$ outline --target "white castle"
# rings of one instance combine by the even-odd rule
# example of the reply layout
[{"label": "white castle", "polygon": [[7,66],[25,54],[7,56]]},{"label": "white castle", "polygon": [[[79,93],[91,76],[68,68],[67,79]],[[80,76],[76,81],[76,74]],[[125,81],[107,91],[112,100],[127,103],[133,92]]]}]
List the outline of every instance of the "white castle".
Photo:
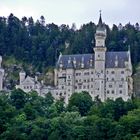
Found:
[{"label": "white castle", "polygon": [[97,28],[95,35],[95,47],[93,48],[94,52],[94,54],[87,54],[65,55],[60,55],[55,69],[54,71],[55,75],[54,79],[55,83],[56,89],[52,91],[53,94],[56,99],[63,97],[66,103],[68,103],[68,101],[71,95],[75,92],[79,92],[86,91],[90,94],[93,99],[97,96],[102,100],[100,101],[104,101],[109,98],[114,100],[117,98],[121,97],[125,101],[131,98],[132,93],[133,89],[133,81],[131,76],[132,74],[132,66],[131,62],[130,49],[128,51],[124,52],[107,52],[107,49],[105,45],[106,36],[106,29],[105,24],[102,23],[101,13],[100,16]]},{"label": "white castle", "polygon": [[38,92],[41,95],[47,94],[47,92],[51,92],[55,99],[65,98],[63,99],[67,104],[69,99],[74,92],[78,92],[87,91],[91,96],[93,100],[97,96],[103,101],[109,98],[114,100],[120,97],[125,101],[131,98],[133,90],[133,81],[131,76],[132,74],[132,67],[131,60],[130,49],[125,52],[107,52],[107,49],[105,45],[106,36],[106,29],[105,24],[102,23],[101,13],[100,16],[97,28],[95,35],[95,41],[94,54],[87,54],[65,55],[60,55],[54,71],[54,82],[55,86],[54,88],[42,86],[36,79],[28,76],[25,79],[25,72],[20,72],[20,84],[15,87],[20,88],[27,92],[34,90]]}]

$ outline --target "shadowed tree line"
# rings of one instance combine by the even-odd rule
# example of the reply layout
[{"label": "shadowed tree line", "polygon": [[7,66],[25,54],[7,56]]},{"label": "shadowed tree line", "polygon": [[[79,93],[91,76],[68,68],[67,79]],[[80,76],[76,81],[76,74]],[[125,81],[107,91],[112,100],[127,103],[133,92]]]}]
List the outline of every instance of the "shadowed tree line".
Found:
[{"label": "shadowed tree line", "polygon": [[[74,23],[71,28],[67,25],[63,24],[59,26],[53,23],[49,24],[45,22],[44,16],[41,16],[39,20],[36,21],[31,17],[28,18],[24,17],[20,20],[11,13],[8,18],[0,17],[0,54],[5,57],[11,56],[18,60],[22,61],[24,63],[28,63],[37,68],[37,70],[42,71],[42,69],[48,66],[54,66],[58,58],[60,51],[64,54],[93,53],[93,47],[95,43],[94,36],[96,29],[96,25],[91,22],[83,25],[79,28],[81,29],[77,29]],[[137,64],[140,60],[140,45],[139,47],[140,41],[140,35],[139,24],[132,25],[129,23],[124,26],[120,24],[119,26],[113,25],[111,30],[108,25],[106,25],[107,31],[107,36],[106,45],[109,51],[124,51],[128,50],[128,45],[132,46],[131,47],[132,57],[133,64]]]}]

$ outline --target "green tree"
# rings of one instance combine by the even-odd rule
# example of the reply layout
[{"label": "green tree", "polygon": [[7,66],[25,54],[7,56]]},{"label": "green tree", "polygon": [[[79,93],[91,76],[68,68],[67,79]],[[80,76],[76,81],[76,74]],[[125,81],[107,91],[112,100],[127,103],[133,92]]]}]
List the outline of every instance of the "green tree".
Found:
[{"label": "green tree", "polygon": [[20,109],[24,107],[24,106],[27,101],[27,93],[26,93],[20,89],[15,89],[17,90],[14,90],[11,92],[10,99],[11,104],[17,108],[15,109]]},{"label": "green tree", "polygon": [[84,92],[80,92],[82,93],[76,93],[72,94],[72,96],[70,98],[68,106],[68,110],[72,110],[72,109],[75,105],[78,109],[78,110],[82,116],[87,114],[91,107],[93,103],[92,101],[92,97],[88,94],[90,93]]}]

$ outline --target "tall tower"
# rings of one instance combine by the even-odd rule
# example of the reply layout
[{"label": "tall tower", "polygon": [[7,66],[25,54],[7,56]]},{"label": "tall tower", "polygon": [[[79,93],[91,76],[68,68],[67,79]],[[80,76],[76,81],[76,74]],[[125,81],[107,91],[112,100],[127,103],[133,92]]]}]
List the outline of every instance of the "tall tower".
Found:
[{"label": "tall tower", "polygon": [[20,86],[22,83],[25,79],[26,73],[23,71],[22,70],[19,74],[20,82]]},{"label": "tall tower", "polygon": [[95,35],[95,43],[96,41],[94,49],[95,55],[95,88],[96,86],[95,90],[95,94],[98,95],[99,95],[99,97],[103,102],[105,99],[105,59],[106,49],[105,44],[106,34],[106,30],[105,26],[102,22],[101,11],[100,14],[99,21],[98,23]]},{"label": "tall tower", "polygon": [[3,84],[4,74],[4,70],[1,66],[2,60],[2,56],[0,56],[0,90],[3,90]]}]

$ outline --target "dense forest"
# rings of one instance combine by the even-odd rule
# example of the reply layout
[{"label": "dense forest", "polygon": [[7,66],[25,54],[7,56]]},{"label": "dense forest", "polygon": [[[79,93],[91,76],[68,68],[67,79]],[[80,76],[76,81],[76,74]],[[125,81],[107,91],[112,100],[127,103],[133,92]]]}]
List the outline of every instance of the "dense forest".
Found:
[{"label": "dense forest", "polygon": [[[32,17],[26,18],[28,17],[24,17],[20,20],[12,14],[10,14],[8,18],[0,17],[0,54],[6,58],[11,56],[20,61],[24,63],[31,64],[29,65],[35,66],[38,71],[42,72],[43,69],[49,66],[54,66],[58,58],[60,51],[63,54],[93,53],[93,47],[95,43],[94,36],[96,29],[96,24],[91,22],[87,24],[81,25],[80,29],[76,29],[76,25],[74,23],[71,28],[67,25],[63,24],[59,26],[52,23],[50,24],[45,22],[44,16],[41,16],[39,20],[35,21]],[[132,25],[129,23],[124,26],[121,25],[117,26],[115,25],[110,29],[108,25],[106,25],[107,30],[107,34],[106,45],[109,51],[121,51],[128,50],[129,44],[131,48],[132,58],[133,64],[137,64],[140,60],[140,45],[139,47],[140,41],[140,28],[138,23]]]},{"label": "dense forest", "polygon": [[3,140],[140,140],[140,99],[133,98],[125,103],[120,97],[114,101],[110,99],[103,103],[96,97],[95,101],[92,101],[91,97],[87,92],[75,93],[71,96],[68,106],[64,104],[63,99],[54,102],[53,96],[49,93],[44,98],[40,96],[35,92],[32,92],[28,94],[19,89],[17,90],[13,90],[10,95],[5,93],[0,93],[0,139]]}]

